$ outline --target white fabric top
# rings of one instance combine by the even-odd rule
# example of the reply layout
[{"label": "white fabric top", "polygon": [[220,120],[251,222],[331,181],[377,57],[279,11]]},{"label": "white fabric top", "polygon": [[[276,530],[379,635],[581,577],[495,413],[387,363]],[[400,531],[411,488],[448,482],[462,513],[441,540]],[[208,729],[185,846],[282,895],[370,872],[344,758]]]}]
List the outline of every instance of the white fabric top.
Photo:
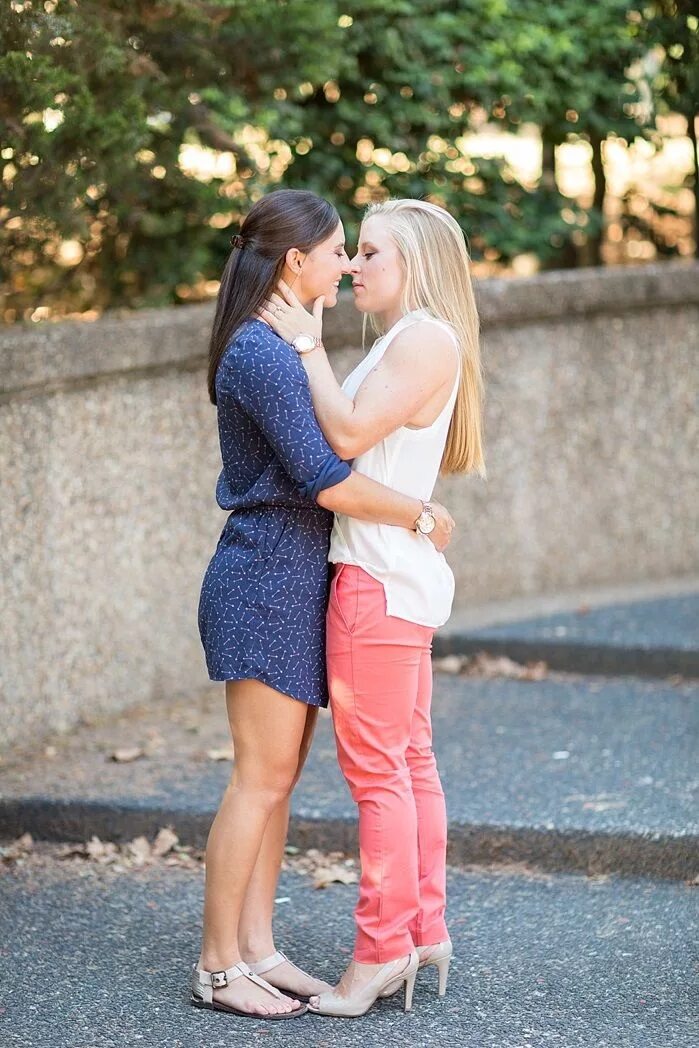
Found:
[{"label": "white fabric top", "polygon": [[[443,554],[438,552],[428,537],[404,528],[362,521],[337,513],[331,537],[329,562],[358,565],[384,586],[387,614],[433,628],[443,625],[450,616],[454,592],[454,578]],[[354,459],[353,467],[356,471],[400,492],[429,502],[437,479],[459,386],[460,358],[459,367],[452,393],[440,414],[430,426],[414,429],[403,426]],[[458,353],[458,340],[451,326],[424,311],[416,310],[405,315],[375,343],[367,355],[347,378],[341,389],[353,399],[364,379],[377,364],[396,335],[412,324],[426,320],[446,330],[451,336]]]}]

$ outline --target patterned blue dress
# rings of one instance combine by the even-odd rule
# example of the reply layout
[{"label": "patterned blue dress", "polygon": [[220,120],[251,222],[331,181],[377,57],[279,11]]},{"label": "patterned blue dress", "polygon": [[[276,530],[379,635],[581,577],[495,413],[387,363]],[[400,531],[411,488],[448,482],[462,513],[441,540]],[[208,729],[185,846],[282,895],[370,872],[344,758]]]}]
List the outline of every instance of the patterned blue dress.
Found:
[{"label": "patterned blue dress", "polygon": [[251,320],[242,325],[222,356],[216,379],[219,435],[223,467],[217,483],[216,498],[220,507],[231,511],[203,580],[199,606],[199,628],[211,680],[257,679],[290,696],[314,706],[328,706],[325,661],[325,616],[328,593],[328,547],[333,515],[315,502],[319,492],[348,478],[351,467],[333,453],[317,423],[306,373],[296,352],[260,320]]}]

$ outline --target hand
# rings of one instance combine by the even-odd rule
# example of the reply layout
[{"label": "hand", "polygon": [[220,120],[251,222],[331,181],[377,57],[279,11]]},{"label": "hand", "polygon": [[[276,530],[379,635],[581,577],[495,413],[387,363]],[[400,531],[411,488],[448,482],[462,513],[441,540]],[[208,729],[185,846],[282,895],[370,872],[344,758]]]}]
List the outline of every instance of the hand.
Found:
[{"label": "hand", "polygon": [[456,527],[456,523],[446,508],[436,501],[431,501],[430,504],[433,510],[435,519],[435,527],[427,536],[439,552],[443,552],[450,542],[453,529]]},{"label": "hand", "polygon": [[322,323],[324,295],[314,301],[312,312],[307,310],[284,281],[280,280],[278,288],[264,304],[259,314],[262,319],[272,327],[281,338],[291,344],[299,334],[308,334],[322,339]]}]

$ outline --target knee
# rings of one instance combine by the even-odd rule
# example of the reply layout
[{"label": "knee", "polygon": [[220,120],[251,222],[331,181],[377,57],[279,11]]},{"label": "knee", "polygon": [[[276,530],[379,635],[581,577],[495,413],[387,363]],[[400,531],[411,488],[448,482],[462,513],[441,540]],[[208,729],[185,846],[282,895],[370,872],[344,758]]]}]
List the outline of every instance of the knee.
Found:
[{"label": "knee", "polygon": [[421,747],[407,750],[406,758],[412,781],[431,782],[436,788],[441,789],[435,755],[430,747]]},{"label": "knee", "polygon": [[406,752],[406,761],[411,772],[424,769],[436,769],[436,760],[431,746],[410,746]]},{"label": "knee", "polygon": [[402,795],[411,791],[411,782],[410,771],[404,762],[379,766],[375,763],[368,762],[343,768],[346,780],[353,798],[356,802],[382,794],[384,795],[393,794]]},{"label": "knee", "polygon": [[271,811],[289,798],[294,786],[296,769],[267,770],[264,775],[247,775],[234,772],[229,788],[244,797],[246,804],[258,809]]}]

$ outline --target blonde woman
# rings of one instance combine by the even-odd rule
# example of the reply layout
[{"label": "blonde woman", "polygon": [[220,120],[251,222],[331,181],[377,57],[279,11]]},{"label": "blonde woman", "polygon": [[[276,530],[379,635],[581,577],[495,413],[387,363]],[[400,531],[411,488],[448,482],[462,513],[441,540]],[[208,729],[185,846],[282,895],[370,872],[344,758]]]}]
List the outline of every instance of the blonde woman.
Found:
[{"label": "blonde woman", "polygon": [[[327,619],[327,670],[339,763],[359,810],[361,872],[353,959],[336,988],[311,997],[308,1009],[323,1014],[354,1017],[368,1011],[378,996],[387,996],[405,984],[405,1008],[409,1009],[417,968],[432,964],[439,968],[439,992],[444,994],[452,948],[445,922],[446,815],[444,797],[432,748],[430,708],[432,686],[431,645],[435,629],[448,621],[455,583],[446,559],[426,538],[434,525],[429,501],[439,473],[485,472],[481,436],[482,384],[477,315],[464,236],[455,220],[444,210],[424,201],[395,200],[371,206],[361,227],[358,252],[351,264],[356,307],[371,319],[380,338],[340,388],[321,344],[302,356],[318,421],[332,449],[363,474],[424,502],[416,533],[336,514],[328,559],[334,565]],[[261,314],[287,342],[303,333],[321,339],[323,299],[309,313],[282,283]]]}]

